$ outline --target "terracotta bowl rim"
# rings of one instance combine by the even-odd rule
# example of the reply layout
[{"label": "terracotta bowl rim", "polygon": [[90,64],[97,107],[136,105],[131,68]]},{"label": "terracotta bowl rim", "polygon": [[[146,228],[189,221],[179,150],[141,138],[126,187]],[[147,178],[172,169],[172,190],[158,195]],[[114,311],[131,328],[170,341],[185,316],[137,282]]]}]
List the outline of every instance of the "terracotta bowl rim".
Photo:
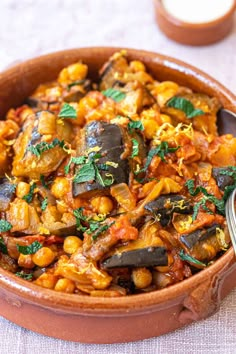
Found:
[{"label": "terracotta bowl rim", "polygon": [[[121,314],[125,312],[150,311],[152,307],[161,303],[167,306],[170,301],[176,298],[183,296],[188,293],[198,285],[209,279],[223,269],[234,260],[234,251],[232,247],[213,264],[189,278],[168,288],[162,289],[147,293],[115,298],[99,298],[83,295],[59,293],[53,290],[46,289],[34,284],[28,282],[3,269],[0,269],[0,286],[4,289],[9,291],[13,294],[25,299],[30,303],[52,309],[56,311],[72,312],[75,314],[93,314],[97,313],[106,316],[114,314]],[[184,76],[193,77],[203,84],[212,88],[225,96],[232,104],[232,110],[236,112],[236,96],[220,83],[212,77],[195,67],[177,59],[157,53],[149,51],[129,48],[113,47],[103,47],[87,47],[70,49],[59,51],[29,59],[10,68],[0,73],[0,80],[25,66],[35,63],[39,60],[47,61],[76,51],[80,54],[89,52],[94,54],[102,49],[108,57],[116,51],[122,50],[126,50],[128,54],[139,56],[141,61],[145,57],[152,61],[156,61],[161,65],[165,67],[170,67],[180,73]]]},{"label": "terracotta bowl rim", "polygon": [[214,20],[208,21],[210,22],[194,23],[186,22],[175,17],[167,11],[167,10],[164,6],[162,0],[153,0],[157,7],[158,7],[158,11],[160,11],[162,15],[163,16],[167,18],[169,22],[171,22],[177,26],[180,27],[187,29],[205,29],[219,25],[219,23],[227,21],[229,17],[233,16],[234,12],[236,9],[236,0],[234,0],[234,1],[231,8],[222,16]]}]

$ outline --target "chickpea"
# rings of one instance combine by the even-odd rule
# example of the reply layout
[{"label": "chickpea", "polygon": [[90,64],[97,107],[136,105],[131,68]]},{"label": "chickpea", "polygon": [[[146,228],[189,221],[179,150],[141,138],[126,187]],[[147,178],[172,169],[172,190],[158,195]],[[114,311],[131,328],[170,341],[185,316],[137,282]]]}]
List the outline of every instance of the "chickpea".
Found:
[{"label": "chickpea", "polygon": [[65,238],[63,246],[64,251],[69,254],[72,254],[76,252],[78,248],[82,246],[82,240],[79,238],[75,236],[69,236]]},{"label": "chickpea", "polygon": [[110,198],[105,196],[100,196],[102,197],[96,197],[91,200],[91,204],[94,209],[94,211],[100,214],[107,214],[111,212],[113,208],[113,204],[111,199]]},{"label": "chickpea", "polygon": [[57,202],[56,205],[57,209],[59,212],[59,213],[63,214],[67,212],[68,211],[68,207],[66,203],[63,202],[65,201],[55,201]]},{"label": "chickpea", "polygon": [[172,265],[174,261],[174,260],[172,255],[170,254],[168,254],[168,265],[166,266],[156,266],[155,268],[158,272],[162,273],[166,273],[169,272],[171,264]]},{"label": "chickpea", "polygon": [[170,275],[169,274],[161,273],[157,271],[153,273],[153,282],[157,287],[159,289],[164,288],[171,284],[172,284],[173,280],[172,280]]},{"label": "chickpea", "polygon": [[129,65],[131,70],[134,72],[138,72],[140,71],[145,72],[146,70],[146,69],[144,65],[141,61],[135,60],[133,61],[131,61]]},{"label": "chickpea", "polygon": [[35,281],[35,285],[36,284],[42,287],[50,289],[54,289],[54,288],[56,284],[58,279],[55,275],[51,274],[43,273],[42,275],[38,277],[39,278]]},{"label": "chickpea", "polygon": [[18,183],[16,189],[16,195],[17,197],[22,199],[23,197],[29,193],[30,189],[30,184],[21,181],[21,182]]},{"label": "chickpea", "polygon": [[25,268],[30,269],[34,268],[35,265],[32,259],[32,255],[26,255],[20,254],[18,260],[18,265],[21,267]]},{"label": "chickpea", "polygon": [[87,75],[88,69],[87,65],[81,63],[77,63],[75,64],[69,65],[67,69],[68,69],[68,73],[70,80],[74,81],[77,80],[84,80]]},{"label": "chickpea", "polygon": [[87,75],[88,68],[87,65],[80,63],[77,63],[70,65],[62,70],[59,74],[58,81],[61,84],[67,84],[74,81],[79,80],[83,80]]},{"label": "chickpea", "polygon": [[169,116],[165,114],[160,114],[160,118],[163,124],[166,123],[172,124],[172,120],[171,120],[170,116]]},{"label": "chickpea", "polygon": [[75,283],[71,280],[64,278],[63,279],[59,279],[56,284],[54,290],[61,292],[68,293],[73,293],[75,289]]},{"label": "chickpea", "polygon": [[79,103],[75,102],[70,102],[70,105],[75,109],[77,114],[77,118],[76,119],[72,119],[70,120],[72,124],[78,125],[81,126],[85,123],[85,120],[84,115],[80,108]]},{"label": "chickpea", "polygon": [[144,134],[147,139],[152,139],[155,135],[158,129],[159,129],[159,125],[157,121],[154,119],[150,118],[148,119],[141,119],[142,122],[144,127]]},{"label": "chickpea", "polygon": [[176,83],[169,81],[164,81],[159,84],[156,89],[157,97],[158,102],[160,107],[163,107],[167,101],[178,93],[179,87]]},{"label": "chickpea", "polygon": [[33,259],[34,264],[40,267],[46,267],[53,262],[55,258],[55,254],[50,248],[46,247],[41,247],[32,257],[32,261]]},{"label": "chickpea", "polygon": [[132,271],[132,278],[136,288],[138,289],[142,289],[148,287],[152,282],[152,273],[146,268],[137,268]]},{"label": "chickpea", "polygon": [[64,177],[56,177],[56,179],[55,179],[51,189],[51,193],[56,197],[54,198],[61,199],[66,194],[70,191],[70,182]]}]

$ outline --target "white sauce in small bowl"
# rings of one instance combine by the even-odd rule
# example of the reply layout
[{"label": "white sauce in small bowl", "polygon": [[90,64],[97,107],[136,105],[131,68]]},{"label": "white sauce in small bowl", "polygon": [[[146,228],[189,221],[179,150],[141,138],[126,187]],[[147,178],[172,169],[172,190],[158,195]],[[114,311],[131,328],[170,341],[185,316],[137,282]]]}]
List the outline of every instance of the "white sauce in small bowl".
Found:
[{"label": "white sauce in small bowl", "polygon": [[230,11],[235,4],[235,0],[162,0],[164,6],[167,11],[171,15],[179,20],[189,23],[198,24],[210,22],[216,20],[220,18]]}]

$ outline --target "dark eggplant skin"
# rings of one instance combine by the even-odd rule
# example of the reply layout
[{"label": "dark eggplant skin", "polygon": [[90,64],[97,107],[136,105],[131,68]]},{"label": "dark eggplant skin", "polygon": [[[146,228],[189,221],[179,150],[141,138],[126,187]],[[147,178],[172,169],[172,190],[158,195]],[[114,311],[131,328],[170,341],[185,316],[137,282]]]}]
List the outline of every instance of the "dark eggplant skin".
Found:
[{"label": "dark eggplant skin", "polygon": [[207,239],[216,234],[216,229],[222,227],[218,224],[214,224],[209,227],[210,228],[205,228],[198,230],[195,231],[189,234],[185,234],[180,237],[180,241],[189,249],[192,249],[199,241],[203,241]]},{"label": "dark eggplant skin", "polygon": [[125,252],[119,254],[115,254],[112,256],[106,259],[102,262],[102,267],[105,269],[121,268],[128,267],[140,267],[163,266],[168,266],[168,257],[167,252],[165,247],[145,247],[147,248],[138,249]]},{"label": "dark eggplant skin", "polygon": [[[162,226],[166,226],[170,223],[173,213],[186,214],[191,214],[193,211],[193,207],[190,203],[186,197],[180,195],[170,194],[168,195],[164,195],[159,197],[155,200],[151,202],[146,204],[145,209],[156,217],[158,217],[160,222]],[[181,201],[183,201],[181,206],[180,203]]]},{"label": "dark eggplant skin", "polygon": [[4,183],[0,185],[0,211],[6,211],[9,207],[10,203],[13,199],[15,194],[15,190],[16,186],[13,184],[8,182],[4,182]]},{"label": "dark eggplant skin", "polygon": [[[129,175],[129,164],[128,159],[123,159],[122,156],[125,150],[124,141],[124,135],[122,129],[118,125],[97,121],[93,121],[86,125],[83,131],[81,145],[79,148],[79,155],[85,155],[88,150],[95,147],[99,147],[101,148],[99,152],[102,156],[97,165],[104,164],[109,161],[118,164],[117,168],[107,165],[107,171],[99,171],[103,179],[107,179],[106,174],[111,174],[114,179],[113,185],[120,183],[128,183]],[[78,196],[85,197],[98,193],[105,188],[100,184],[94,181],[93,182],[77,183],[73,183],[73,195],[74,197]]]},{"label": "dark eggplant skin", "polygon": [[231,169],[229,168],[213,168],[212,170],[212,174],[216,181],[219,188],[223,191],[224,191],[226,187],[234,184],[234,179],[233,177],[228,175],[222,174],[222,171],[226,171],[231,172]]},{"label": "dark eggplant skin", "polygon": [[124,84],[123,83],[122,81],[118,80],[116,74],[118,73],[122,75],[128,70],[128,63],[126,59],[123,55],[119,55],[106,62],[99,72],[99,89],[101,90],[105,90],[108,88],[117,86],[120,87]]}]

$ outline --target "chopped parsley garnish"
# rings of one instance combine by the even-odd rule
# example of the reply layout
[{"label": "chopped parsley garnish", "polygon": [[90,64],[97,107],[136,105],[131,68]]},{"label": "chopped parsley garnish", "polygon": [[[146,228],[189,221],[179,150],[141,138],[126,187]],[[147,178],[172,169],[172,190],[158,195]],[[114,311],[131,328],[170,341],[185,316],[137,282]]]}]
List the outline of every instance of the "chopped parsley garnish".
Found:
[{"label": "chopped parsley garnish", "polygon": [[48,142],[43,141],[35,145],[31,145],[27,147],[27,150],[38,157],[44,152],[49,150],[57,146],[58,146],[62,148],[66,147],[65,146],[65,142],[63,140],[61,141],[57,138],[56,138],[50,143],[46,143]]},{"label": "chopped parsley garnish", "polygon": [[41,210],[44,211],[45,211],[48,205],[48,198],[47,197],[42,201],[41,206]]},{"label": "chopped parsley garnish", "polygon": [[201,109],[195,109],[192,103],[188,100],[182,97],[173,96],[167,103],[167,107],[171,107],[175,108],[184,112],[187,118],[193,118],[197,116],[205,114]]},{"label": "chopped parsley garnish", "polygon": [[233,191],[236,187],[236,167],[234,166],[227,166],[229,167],[219,169],[218,174],[221,175],[226,175],[233,178],[233,184],[229,185],[224,188],[224,191],[223,200],[226,202],[228,198]]},{"label": "chopped parsley garnish", "polygon": [[133,158],[137,156],[138,156],[139,152],[139,143],[136,139],[132,139],[132,151],[131,158]]},{"label": "chopped parsley garnish", "polygon": [[23,245],[16,244],[17,248],[17,249],[20,253],[24,255],[28,255],[36,253],[37,251],[43,247],[43,246],[40,242],[36,241],[34,241],[31,245],[25,246],[21,246]]},{"label": "chopped parsley garnish", "polygon": [[36,183],[34,183],[30,185],[30,189],[29,193],[22,197],[24,198],[21,199],[24,199],[27,203],[31,203],[33,199],[33,197],[34,191],[36,187]]},{"label": "chopped parsley garnish", "polygon": [[33,273],[27,273],[23,271],[21,271],[16,273],[15,274],[15,275],[25,280],[32,280],[33,278]]},{"label": "chopped parsley garnish", "polygon": [[81,167],[79,171],[76,175],[73,180],[76,183],[81,183],[85,182],[94,181],[96,176],[96,173],[94,163],[90,161],[91,162],[88,162]]},{"label": "chopped parsley garnish", "polygon": [[67,103],[64,103],[64,104],[61,109],[58,115],[58,117],[62,118],[63,119],[67,118],[76,119],[77,117],[77,113],[74,107]]},{"label": "chopped parsley garnish", "polygon": [[102,225],[92,236],[92,239],[95,241],[99,235],[108,230],[115,222],[114,220],[113,222],[112,222],[109,224]]},{"label": "chopped parsley garnish", "polygon": [[[107,230],[113,225],[115,221],[114,221],[109,224],[105,224],[102,222],[104,222],[106,218],[102,216],[99,220],[95,220],[91,217],[87,217],[83,215],[83,208],[79,208],[75,210],[74,209],[73,213],[76,218],[76,224],[77,230],[81,231],[84,233],[86,232],[87,234],[92,235],[92,239],[95,240],[101,234]],[[85,222],[87,226],[83,226],[80,222]]]},{"label": "chopped parsley garnish", "polygon": [[72,157],[69,162],[64,168],[65,173],[68,174],[70,169],[71,164],[73,163],[78,165],[83,164],[86,162],[87,157],[85,156],[81,156],[77,157]]},{"label": "chopped parsley garnish", "polygon": [[220,169],[218,173],[221,175],[227,175],[234,178],[235,182],[236,180],[236,166],[228,166],[227,168],[223,169],[222,167],[221,171]]},{"label": "chopped parsley garnish", "polygon": [[194,264],[202,267],[206,267],[206,264],[189,255],[189,254],[184,253],[184,252],[182,249],[179,253],[179,256],[181,260],[189,262],[192,264]]},{"label": "chopped parsley garnish", "polygon": [[104,91],[102,91],[102,93],[103,95],[112,99],[117,102],[119,102],[123,100],[126,96],[126,94],[120,91],[113,88],[109,88]]},{"label": "chopped parsley garnish", "polygon": [[49,189],[48,185],[45,180],[45,176],[41,174],[40,177],[40,181],[43,187],[47,189]]},{"label": "chopped parsley garnish", "polygon": [[71,83],[67,85],[67,91],[69,91],[71,87],[78,85],[80,85],[84,84],[86,80],[82,79],[84,80],[78,80]]},{"label": "chopped parsley garnish", "polygon": [[0,220],[0,232],[5,232],[9,231],[12,227],[12,226],[8,221],[1,219]]},{"label": "chopped parsley garnish", "polygon": [[136,172],[136,174],[140,173],[141,172],[145,172],[148,168],[154,156],[159,156],[163,162],[166,162],[165,157],[166,154],[174,152],[178,150],[179,148],[179,146],[175,148],[171,148],[169,147],[167,142],[163,141],[162,143],[155,148],[151,149],[148,154],[144,168]]},{"label": "chopped parsley garnish", "polygon": [[129,122],[127,127],[128,127],[129,134],[130,133],[134,130],[136,129],[142,131],[144,130],[144,127],[142,122],[141,121],[137,121],[131,120],[129,117],[130,122]]},{"label": "chopped parsley garnish", "polygon": [[3,238],[1,236],[0,238],[0,252],[4,254],[8,254],[7,247],[5,243]]},{"label": "chopped parsley garnish", "polygon": [[84,232],[86,230],[86,226],[85,228],[81,223],[81,221],[87,221],[87,219],[83,214],[83,208],[81,207],[76,209],[73,212],[74,215],[76,219],[76,226],[78,231],[80,231]]},{"label": "chopped parsley garnish", "polygon": [[114,181],[114,178],[112,174],[107,173],[105,176],[109,178],[103,178],[100,172],[100,170],[106,170],[108,169],[103,167],[107,164],[101,164],[97,163],[97,160],[103,156],[99,153],[93,154],[95,153],[91,153],[87,156],[83,156],[76,158],[72,158],[67,166],[65,166],[65,172],[69,171],[70,165],[72,162],[78,165],[82,165],[79,170],[74,177],[73,182],[78,183],[90,182],[95,181],[104,187],[106,187],[112,185]]},{"label": "chopped parsley garnish", "polygon": [[215,196],[207,192],[207,191],[204,187],[200,186],[194,187],[194,180],[189,180],[185,183],[185,187],[186,185],[191,196],[195,196],[199,194],[199,193],[203,193],[205,195],[204,196],[199,202],[195,204],[193,209],[194,211],[193,216],[193,220],[195,220],[197,216],[198,212],[200,208],[201,207],[209,213],[213,213],[210,209],[206,207],[206,202],[208,202],[213,203],[216,207],[217,210],[220,214],[225,215],[225,201],[224,197],[221,199],[216,198]]}]

